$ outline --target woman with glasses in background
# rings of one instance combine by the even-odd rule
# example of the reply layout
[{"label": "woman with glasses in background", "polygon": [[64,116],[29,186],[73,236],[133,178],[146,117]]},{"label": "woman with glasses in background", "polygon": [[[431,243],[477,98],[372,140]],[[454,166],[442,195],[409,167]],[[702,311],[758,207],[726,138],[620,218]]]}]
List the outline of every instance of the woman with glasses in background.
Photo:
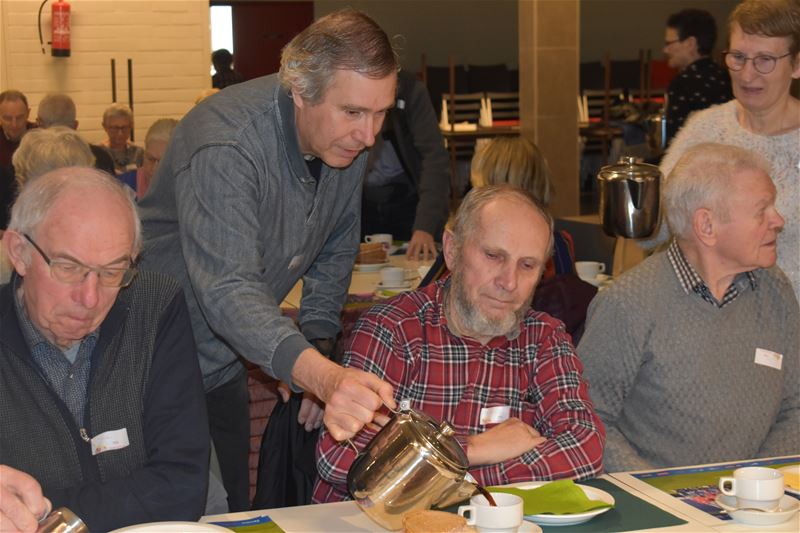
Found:
[{"label": "woman with glasses in background", "polygon": [[130,137],[133,126],[133,117],[131,109],[125,104],[114,103],[106,109],[103,115],[103,127],[107,134],[107,138],[102,145],[110,154],[114,161],[116,175],[142,167],[144,156],[144,151],[142,147],[129,142]]},{"label": "woman with glasses in background", "polygon": [[[724,53],[724,63],[730,72],[735,100],[693,114],[675,137],[661,163],[661,171],[667,177],[681,156],[690,146],[704,142],[715,142],[736,145],[752,150],[766,157],[773,167],[771,175],[777,190],[777,207],[787,222],[778,240],[778,264],[790,279],[796,296],[800,299],[800,101],[790,93],[793,80],[800,79],[800,2],[796,0],[746,0],[735,8],[729,19],[729,48]],[[666,225],[662,223],[661,242],[667,237]],[[648,240],[643,246],[654,243]]]}]

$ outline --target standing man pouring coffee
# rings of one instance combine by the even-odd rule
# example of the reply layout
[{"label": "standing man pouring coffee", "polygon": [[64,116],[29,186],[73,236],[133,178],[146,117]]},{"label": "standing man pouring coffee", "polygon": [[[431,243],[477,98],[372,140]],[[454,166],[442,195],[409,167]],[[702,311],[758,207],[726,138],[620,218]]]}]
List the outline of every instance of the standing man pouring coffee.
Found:
[{"label": "standing man pouring coffee", "polygon": [[[231,87],[197,105],[178,125],[146,198],[140,203],[145,229],[144,267],[168,272],[182,280],[187,294],[206,392],[212,434],[232,512],[248,508],[249,407],[244,359],[257,364],[267,373],[290,384],[295,391],[306,390],[327,403],[323,420],[335,439],[349,438],[371,419],[383,402],[395,406],[391,387],[372,374],[337,366],[314,347],[330,345],[340,329],[340,314],[347,292],[359,243],[361,189],[366,160],[365,148],[371,147],[395,98],[398,63],[387,36],[373,20],[358,11],[343,10],[319,19],[293,39],[283,51],[280,72]],[[298,327],[280,311],[279,304],[300,278],[304,283]],[[299,420],[308,430],[319,424],[320,407],[306,401]]]}]

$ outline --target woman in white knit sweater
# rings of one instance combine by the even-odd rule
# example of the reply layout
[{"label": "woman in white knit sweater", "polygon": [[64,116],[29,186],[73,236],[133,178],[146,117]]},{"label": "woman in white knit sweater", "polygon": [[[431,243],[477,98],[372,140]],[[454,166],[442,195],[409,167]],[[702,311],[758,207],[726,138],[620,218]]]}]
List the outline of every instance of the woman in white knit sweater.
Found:
[{"label": "woman in white knit sweater", "polygon": [[666,177],[687,148],[702,142],[718,142],[746,147],[766,157],[772,165],[772,177],[777,189],[777,206],[785,219],[785,228],[779,239],[778,264],[790,279],[796,296],[800,301],[800,101],[790,95],[791,80],[800,78],[800,2],[796,0],[746,0],[732,12],[729,21],[730,45],[725,55],[725,62],[730,72],[735,100],[693,114],[674,138],[660,168]]}]

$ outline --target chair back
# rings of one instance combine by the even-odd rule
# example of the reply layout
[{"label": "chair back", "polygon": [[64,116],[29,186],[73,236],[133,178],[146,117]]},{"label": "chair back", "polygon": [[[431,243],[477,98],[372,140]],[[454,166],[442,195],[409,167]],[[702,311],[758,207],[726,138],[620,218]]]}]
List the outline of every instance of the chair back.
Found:
[{"label": "chair back", "polygon": [[492,120],[520,120],[520,115],[519,92],[487,92],[486,96],[491,102]]}]

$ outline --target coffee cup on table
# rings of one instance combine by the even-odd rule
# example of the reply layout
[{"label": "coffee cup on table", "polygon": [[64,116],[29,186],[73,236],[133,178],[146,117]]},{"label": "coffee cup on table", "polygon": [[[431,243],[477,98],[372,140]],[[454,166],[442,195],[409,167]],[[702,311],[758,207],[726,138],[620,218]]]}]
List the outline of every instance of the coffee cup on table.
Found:
[{"label": "coffee cup on table", "polygon": [[497,505],[492,507],[484,495],[473,496],[470,500],[470,505],[460,506],[457,513],[467,519],[467,525],[476,526],[482,530],[487,530],[499,532],[516,532],[523,520],[523,501],[519,496],[505,493],[494,492],[490,493]]},{"label": "coffee cup on table", "polygon": [[775,469],[764,467],[745,467],[734,470],[732,477],[721,477],[719,481],[719,489],[723,494],[736,497],[737,507],[742,509],[747,508],[769,511],[777,509],[784,494],[784,482],[783,473]]},{"label": "coffee cup on table", "polygon": [[376,234],[366,235],[364,239],[366,243],[382,243],[384,250],[388,251],[393,243],[393,238],[391,234],[383,233]]},{"label": "coffee cup on table", "polygon": [[380,270],[381,282],[384,287],[400,287],[404,285],[405,281],[405,269],[398,267],[386,267]]},{"label": "coffee cup on table", "polygon": [[577,261],[575,264],[576,273],[581,279],[588,280],[594,280],[600,274],[605,272],[605,264],[600,262],[592,261]]}]

